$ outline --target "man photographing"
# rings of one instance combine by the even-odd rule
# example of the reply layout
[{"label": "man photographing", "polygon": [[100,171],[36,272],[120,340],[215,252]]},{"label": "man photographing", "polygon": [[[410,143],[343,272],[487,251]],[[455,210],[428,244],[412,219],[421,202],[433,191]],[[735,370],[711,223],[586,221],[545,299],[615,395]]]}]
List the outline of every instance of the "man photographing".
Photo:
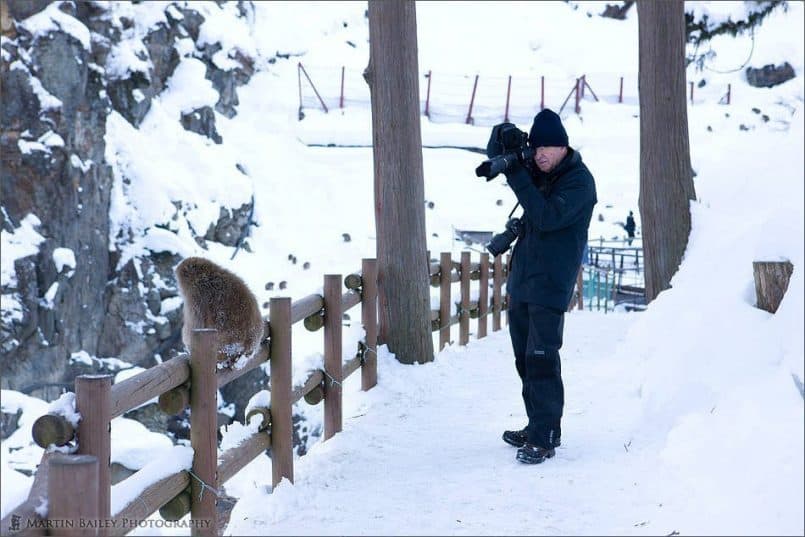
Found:
[{"label": "man photographing", "polygon": [[522,382],[522,394],[528,419],[528,425],[520,431],[504,431],[502,440],[518,448],[516,459],[523,463],[536,464],[553,457],[560,442],[564,395],[559,350],[562,345],[564,313],[569,305],[586,243],[593,208],[597,201],[594,179],[577,152],[568,145],[568,137],[559,116],[547,108],[536,115],[527,138],[509,122],[494,127],[487,148],[488,160],[475,173],[490,178],[502,170],[525,213],[520,219],[509,219],[505,232],[492,239],[488,248],[495,256],[503,252],[516,237],[507,287],[509,297],[508,318],[516,368]]}]

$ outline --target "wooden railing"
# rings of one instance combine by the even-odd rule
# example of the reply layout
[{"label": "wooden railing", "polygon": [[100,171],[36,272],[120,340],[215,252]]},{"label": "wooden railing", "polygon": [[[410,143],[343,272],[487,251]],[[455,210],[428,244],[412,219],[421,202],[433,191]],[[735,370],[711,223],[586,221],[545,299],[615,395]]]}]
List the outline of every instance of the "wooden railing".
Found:
[{"label": "wooden railing", "polygon": [[[46,449],[28,500],[11,512],[1,523],[3,528],[17,527],[20,534],[72,534],[124,535],[158,510],[166,520],[179,520],[190,512],[192,535],[214,535],[219,532],[216,499],[219,487],[259,455],[271,447],[273,486],[285,478],[293,482],[292,405],[303,398],[310,403],[324,402],[324,441],[342,430],[342,381],[360,369],[362,390],[369,390],[377,383],[377,268],[375,259],[363,259],[361,271],[342,279],[341,275],[324,275],[323,295],[313,294],[293,302],[287,297],[271,298],[264,342],[258,351],[240,369],[216,369],[217,332],[206,328],[193,331],[189,354],[178,356],[113,385],[111,375],[86,375],[75,378],[76,411],[82,416],[76,428],[64,416],[50,414],[40,417],[33,427],[34,440],[42,447],[63,446],[75,441],[78,450],[72,455],[55,454]],[[190,444],[193,450],[192,465],[144,486],[135,500],[111,513],[110,421],[155,398],[164,412],[174,414],[190,406]],[[440,306],[431,312],[432,331],[439,331],[439,349],[450,343],[450,327],[459,324],[459,345],[469,342],[471,317],[477,319],[477,338],[486,337],[489,314],[492,318],[492,331],[500,330],[505,301],[501,287],[507,272],[499,256],[490,265],[489,254],[482,254],[479,263],[470,263],[470,252],[462,252],[460,262],[453,262],[450,252],[444,252],[437,263],[429,263],[430,285],[440,287]],[[258,414],[262,421],[257,432],[218,456],[216,390],[269,360],[270,366],[270,406],[251,410],[245,421]],[[302,385],[292,386],[292,325],[301,321],[308,330],[324,329],[324,368],[312,371]],[[354,357],[342,363],[342,313],[359,304],[362,308],[362,322],[365,334]],[[460,282],[457,313],[453,314],[451,287],[454,282]],[[479,281],[478,298],[471,301],[470,281]],[[41,515],[42,500],[47,499],[47,515]],[[81,482],[80,494],[74,485]]]}]

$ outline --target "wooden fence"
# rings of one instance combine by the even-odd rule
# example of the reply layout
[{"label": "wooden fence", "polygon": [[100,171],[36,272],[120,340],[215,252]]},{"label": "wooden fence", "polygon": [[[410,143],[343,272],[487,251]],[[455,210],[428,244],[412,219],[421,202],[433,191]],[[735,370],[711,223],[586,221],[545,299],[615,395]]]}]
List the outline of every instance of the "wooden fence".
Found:
[{"label": "wooden fence", "polygon": [[[1,523],[3,529],[24,535],[124,535],[158,510],[165,520],[179,520],[189,512],[192,535],[215,535],[220,532],[216,504],[219,487],[267,449],[271,448],[273,486],[285,478],[293,482],[292,405],[303,398],[313,404],[324,401],[324,441],[342,429],[342,382],[360,368],[362,390],[373,388],[377,378],[377,260],[363,259],[361,272],[346,276],[325,274],[323,295],[313,294],[293,302],[287,297],[271,298],[263,345],[240,369],[216,369],[217,332],[208,328],[193,331],[189,354],[175,357],[114,385],[111,375],[86,375],[75,378],[76,409],[82,417],[76,428],[62,415],[49,414],[39,418],[32,428],[35,442],[43,447],[77,444],[77,454],[65,455],[46,450],[27,501],[13,510]],[[137,498],[112,514],[111,509],[111,420],[157,397],[162,410],[172,415],[190,406],[190,444],[193,450],[192,466],[145,486]],[[493,332],[499,330],[506,301],[501,286],[507,273],[500,255],[491,262],[487,253],[482,254],[478,263],[470,263],[470,252],[462,252],[458,263],[445,251],[437,264],[429,262],[430,285],[441,288],[439,309],[431,311],[432,332],[439,331],[439,349],[450,343],[450,328],[458,323],[460,346],[469,342],[471,317],[477,320],[477,338],[485,337],[490,314]],[[217,438],[217,389],[268,361],[270,365],[270,407],[251,409],[245,421],[256,415],[263,420],[258,431],[236,446],[218,455]],[[308,330],[324,329],[324,369],[314,370],[301,385],[292,386],[292,325],[301,321]],[[357,305],[361,304],[365,335],[355,356],[342,364],[342,313]],[[457,313],[453,313],[452,283],[460,282]],[[471,300],[471,280],[478,282],[478,300]],[[45,500],[47,514],[40,513]]]}]

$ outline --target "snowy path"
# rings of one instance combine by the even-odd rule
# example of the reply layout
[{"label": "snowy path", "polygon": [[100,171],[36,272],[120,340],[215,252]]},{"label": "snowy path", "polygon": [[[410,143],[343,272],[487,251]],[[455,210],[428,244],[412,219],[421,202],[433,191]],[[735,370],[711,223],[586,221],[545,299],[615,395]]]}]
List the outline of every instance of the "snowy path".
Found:
[{"label": "snowy path", "polygon": [[[623,383],[622,366],[610,360],[613,350],[636,315],[577,312],[567,316],[562,354],[566,396],[563,442],[554,458],[541,465],[525,466],[515,460],[515,449],[500,441],[502,430],[524,425],[524,412],[506,328],[464,348],[453,347],[440,354],[435,362],[422,366],[403,366],[386,358],[379,363],[380,385],[368,393],[355,392],[354,386],[346,386],[344,431],[328,442],[317,444],[307,455],[296,460],[295,485],[283,481],[272,494],[244,494],[232,514],[227,534],[579,534],[670,533],[674,528],[652,527],[646,516],[660,508],[651,486],[643,487],[636,476],[652,475],[641,456],[623,446],[629,443],[631,396]],[[248,476],[258,487],[271,477]]]}]

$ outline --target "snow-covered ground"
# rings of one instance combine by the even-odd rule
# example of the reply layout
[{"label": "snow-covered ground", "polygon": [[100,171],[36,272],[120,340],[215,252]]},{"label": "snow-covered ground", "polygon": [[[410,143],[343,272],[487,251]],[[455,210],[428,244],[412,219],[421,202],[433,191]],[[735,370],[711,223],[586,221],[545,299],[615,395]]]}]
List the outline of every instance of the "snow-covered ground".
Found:
[{"label": "snow-covered ground", "polygon": [[[525,416],[505,330],[463,348],[451,346],[425,366],[402,366],[385,354],[379,364],[379,386],[366,394],[347,381],[344,431],[296,461],[295,484],[284,482],[270,494],[270,460],[261,457],[227,484],[227,492],[239,498],[228,531],[232,534],[707,534],[803,534],[803,370],[804,366],[803,211],[803,3],[789,2],[788,12],[771,15],[753,37],[717,38],[711,68],[722,72],[739,67],[751,52],[751,67],[790,62],[799,76],[775,89],[750,88],[741,71],[723,74],[689,68],[688,80],[707,83],[688,111],[697,200],[691,204],[693,228],[684,260],[669,289],[640,314],[573,312],[567,316],[562,354],[567,400],[562,446],[554,459],[534,468],[519,465],[499,436],[503,429],[522,426]],[[370,145],[371,125],[368,106],[360,101],[326,113],[310,107],[298,122],[297,60],[316,68],[363,70],[368,60],[366,3],[258,3],[253,28],[235,20],[233,8],[200,3],[216,22],[203,25],[209,39],[259,54],[257,74],[240,90],[237,117],[216,116],[221,146],[180,128],[177,112],[215,100],[196,60],[186,58],[138,131],[114,113],[109,119],[108,156],[117,171],[132,179],[130,186],[119,183],[111,223],[132,229],[139,242],[125,249],[123,259],[147,249],[205,255],[242,275],[263,303],[273,296],[301,297],[320,290],[324,273],[350,273],[375,252],[371,147],[319,147],[327,144]],[[634,7],[625,22],[596,17],[603,3],[526,2],[422,3],[417,4],[420,70],[451,73],[461,107],[471,89],[463,79],[476,75],[569,78],[585,73],[598,92],[593,73],[609,80],[637,75],[637,18]],[[623,236],[617,222],[637,207],[639,176],[639,111],[633,87],[624,103],[585,100],[578,117],[567,107],[562,115],[571,140],[596,177],[599,199],[589,237]],[[486,183],[473,175],[481,155],[462,150],[425,148],[424,161],[428,249],[458,254],[465,245],[453,239],[453,229],[500,230],[515,200],[503,180]],[[22,428],[1,445],[3,516],[26,494],[32,480],[13,470],[34,466],[42,452],[30,444],[30,424],[48,405],[3,390],[2,408],[23,407]],[[212,244],[202,251],[189,236],[188,225],[201,230],[217,218],[219,204],[238,207],[254,194],[257,226],[251,233],[252,253]],[[775,315],[755,309],[752,260],[790,260],[795,268],[785,300]],[[422,118],[422,138],[425,146],[485,147],[490,128]],[[322,334],[294,329],[295,377],[320,358]],[[33,217],[23,231],[3,235],[3,281],[8,272],[7,244],[23,255],[38,240]],[[718,19],[742,11],[744,2],[687,2],[688,9],[705,10]],[[144,21],[155,21],[166,4],[148,2],[130,6]],[[143,462],[123,440],[113,442],[113,459]],[[355,323],[345,333],[344,349],[353,352],[359,332]],[[176,199],[184,200],[188,215],[171,222]],[[732,84],[732,105],[717,104],[725,84]],[[314,424],[322,409],[301,404],[300,408]],[[278,52],[300,54],[271,64],[265,60]],[[285,290],[264,288],[267,281],[288,283]],[[134,431],[121,421],[112,430]],[[154,439],[153,450],[170,448]],[[160,173],[171,169],[169,185]]]}]

